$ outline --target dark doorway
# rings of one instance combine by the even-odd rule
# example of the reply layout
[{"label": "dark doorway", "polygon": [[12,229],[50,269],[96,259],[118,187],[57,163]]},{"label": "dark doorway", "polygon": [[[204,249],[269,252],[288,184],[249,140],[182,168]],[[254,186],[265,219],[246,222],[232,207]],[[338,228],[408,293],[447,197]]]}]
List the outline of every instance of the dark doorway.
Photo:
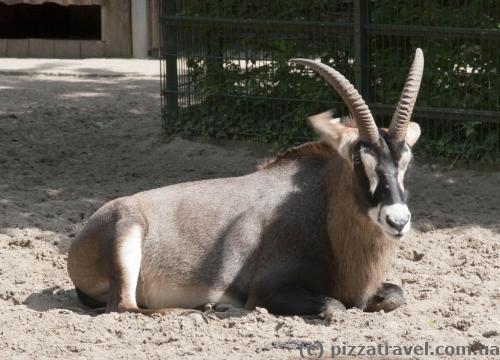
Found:
[{"label": "dark doorway", "polygon": [[97,40],[101,40],[101,6],[63,6],[51,3],[39,5],[20,4],[12,5],[7,5],[0,2],[0,38],[14,39],[29,38],[54,39]]}]

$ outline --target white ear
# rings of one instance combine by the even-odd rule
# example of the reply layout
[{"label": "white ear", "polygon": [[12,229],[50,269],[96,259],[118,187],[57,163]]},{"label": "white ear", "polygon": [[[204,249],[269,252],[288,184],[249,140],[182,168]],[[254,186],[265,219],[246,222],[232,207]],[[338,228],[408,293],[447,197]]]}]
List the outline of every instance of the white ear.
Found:
[{"label": "white ear", "polygon": [[410,122],[408,125],[405,140],[407,144],[411,147],[416,143],[419,138],[421,134],[420,126],[418,124],[414,122]]},{"label": "white ear", "polygon": [[340,156],[349,161],[350,161],[350,151],[354,143],[358,140],[359,136],[358,129],[346,126],[341,124],[339,119],[334,119],[331,111],[329,111],[308,117],[308,119],[312,127],[321,137],[321,139],[334,148]]}]

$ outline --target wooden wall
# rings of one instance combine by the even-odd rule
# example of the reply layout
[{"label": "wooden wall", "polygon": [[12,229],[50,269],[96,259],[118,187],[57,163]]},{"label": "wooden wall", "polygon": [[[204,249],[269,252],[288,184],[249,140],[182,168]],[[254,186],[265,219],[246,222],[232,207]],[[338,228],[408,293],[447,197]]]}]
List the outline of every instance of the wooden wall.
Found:
[{"label": "wooden wall", "polygon": [[76,58],[99,57],[130,57],[132,54],[132,43],[130,5],[130,0],[99,0],[102,7],[101,19],[102,17],[102,32],[103,36],[102,40],[64,40],[42,39],[0,39],[0,57],[29,57],[52,58]]},{"label": "wooden wall", "polygon": [[103,28],[105,46],[104,53],[104,57],[130,57],[132,53],[131,14],[131,0],[103,0],[104,5]]},{"label": "wooden wall", "polygon": [[159,9],[160,0],[148,0],[149,12],[149,49],[150,55],[155,57],[159,57],[160,37]]}]

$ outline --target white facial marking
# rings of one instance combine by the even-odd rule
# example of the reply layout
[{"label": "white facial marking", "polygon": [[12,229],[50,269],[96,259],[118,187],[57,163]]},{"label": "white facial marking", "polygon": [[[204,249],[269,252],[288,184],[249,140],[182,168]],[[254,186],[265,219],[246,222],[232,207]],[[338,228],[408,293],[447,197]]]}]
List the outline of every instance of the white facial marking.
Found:
[{"label": "white facial marking", "polygon": [[391,236],[400,237],[406,234],[410,230],[411,224],[411,214],[406,204],[395,203],[395,204],[382,206],[380,205],[369,210],[368,214],[371,219],[375,223],[387,234]]},{"label": "white facial marking", "polygon": [[119,262],[122,268],[125,286],[128,291],[126,295],[129,301],[136,305],[136,292],[142,257],[142,234],[139,226],[133,226],[123,238],[122,236],[118,251]]},{"label": "white facial marking", "polygon": [[410,227],[411,220],[411,215],[408,208],[405,204],[396,203],[391,205],[383,206],[380,212],[380,220],[389,234],[396,235],[404,235],[409,231]]},{"label": "white facial marking", "polygon": [[379,224],[379,220],[380,206],[379,204],[377,207],[370,208],[368,212],[368,214],[371,219],[374,223]]},{"label": "white facial marking", "polygon": [[[407,148],[406,151],[402,152],[402,154],[398,164],[398,169],[397,182],[403,192],[404,190],[404,179],[405,173],[411,160],[411,151]],[[409,147],[406,144],[405,147]]]},{"label": "white facial marking", "polygon": [[376,167],[377,163],[375,157],[370,153],[364,149],[361,149],[360,154],[362,162],[363,162],[364,168],[370,184],[370,193],[373,195],[378,185],[379,180],[378,176],[376,172]]}]

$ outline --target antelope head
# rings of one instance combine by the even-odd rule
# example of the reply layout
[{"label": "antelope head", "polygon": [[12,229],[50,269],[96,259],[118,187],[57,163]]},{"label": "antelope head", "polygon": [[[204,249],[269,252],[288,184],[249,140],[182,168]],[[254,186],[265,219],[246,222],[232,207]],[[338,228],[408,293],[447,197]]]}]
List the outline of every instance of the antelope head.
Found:
[{"label": "antelope head", "polygon": [[389,129],[378,129],[370,110],[354,86],[341,74],[332,68],[322,63],[307,59],[290,59],[291,62],[309,67],[328,82],[340,95],[348,107],[353,121],[348,124],[343,123],[340,119],[334,119],[330,111],[308,118],[315,131],[321,136],[322,140],[330,144],[352,169],[352,179],[354,192],[361,211],[390,238],[401,238],[410,230],[411,214],[407,205],[407,192],[404,185],[405,174],[412,157],[411,149],[420,136],[420,126],[410,121],[422,78],[424,63],[422,50],[417,48],[415,57],[391,122]]}]

